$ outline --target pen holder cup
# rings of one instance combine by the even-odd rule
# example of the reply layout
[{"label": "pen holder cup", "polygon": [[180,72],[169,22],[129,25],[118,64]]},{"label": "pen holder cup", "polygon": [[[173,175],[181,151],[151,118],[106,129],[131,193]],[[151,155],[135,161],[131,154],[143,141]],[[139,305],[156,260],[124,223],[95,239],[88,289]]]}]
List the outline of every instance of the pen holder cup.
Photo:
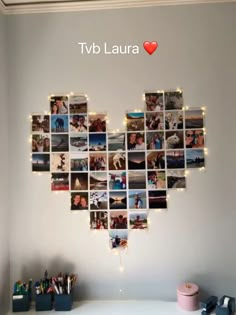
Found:
[{"label": "pen holder cup", "polygon": [[22,312],[29,311],[30,307],[30,295],[28,294],[26,295],[13,295],[12,298],[12,312]]},{"label": "pen holder cup", "polygon": [[35,296],[35,310],[38,311],[48,311],[52,310],[53,303],[52,302],[52,294],[40,294]]},{"label": "pen holder cup", "polygon": [[59,294],[61,295],[55,294],[54,299],[55,297],[54,305],[55,311],[70,311],[72,308],[73,300],[71,292],[70,294]]}]

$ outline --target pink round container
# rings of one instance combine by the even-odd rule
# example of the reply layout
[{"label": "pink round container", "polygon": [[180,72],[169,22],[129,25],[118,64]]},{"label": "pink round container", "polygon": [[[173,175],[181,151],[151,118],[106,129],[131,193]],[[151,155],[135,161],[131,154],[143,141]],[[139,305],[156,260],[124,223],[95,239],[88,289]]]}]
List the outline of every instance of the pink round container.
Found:
[{"label": "pink round container", "polygon": [[187,311],[194,311],[199,309],[199,305],[198,294],[199,288],[196,284],[192,283],[184,283],[180,285],[179,285],[177,289],[177,295],[178,305],[183,309]]}]

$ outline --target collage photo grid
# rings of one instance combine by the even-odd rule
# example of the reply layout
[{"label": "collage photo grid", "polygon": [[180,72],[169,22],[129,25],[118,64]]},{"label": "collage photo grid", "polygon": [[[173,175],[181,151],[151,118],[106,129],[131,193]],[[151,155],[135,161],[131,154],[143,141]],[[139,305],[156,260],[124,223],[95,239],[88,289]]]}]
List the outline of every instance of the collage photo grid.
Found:
[{"label": "collage photo grid", "polygon": [[145,92],[144,96],[145,111],[136,110],[127,112],[125,116],[126,131],[113,132],[108,129],[107,122],[108,118],[106,113],[88,113],[88,101],[86,95],[50,96],[50,114],[32,114],[32,172],[51,172],[51,190],[56,192],[61,191],[67,191],[70,195],[70,207],[71,211],[89,210],[90,220],[90,228],[94,230],[109,230],[111,248],[126,248],[128,243],[128,230],[138,229],[146,230],[148,226],[148,211],[154,209],[167,209],[167,190],[172,189],[186,189],[186,169],[196,169],[205,167],[205,159],[204,150],[205,146],[204,109],[188,109],[184,108],[182,91]]}]

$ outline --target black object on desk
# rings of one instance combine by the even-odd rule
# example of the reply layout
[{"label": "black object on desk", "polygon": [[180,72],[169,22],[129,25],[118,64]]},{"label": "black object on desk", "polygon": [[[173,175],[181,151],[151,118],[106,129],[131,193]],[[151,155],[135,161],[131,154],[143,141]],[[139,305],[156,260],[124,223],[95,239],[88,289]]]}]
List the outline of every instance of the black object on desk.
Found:
[{"label": "black object on desk", "polygon": [[29,311],[30,307],[30,302],[31,298],[29,294],[25,295],[13,295],[12,298],[12,312],[22,312]]},{"label": "black object on desk", "polygon": [[[216,315],[233,315],[235,311],[235,298],[224,295],[220,300],[219,306],[218,304],[216,307]],[[224,302],[227,301],[227,303]]]},{"label": "black object on desk", "polygon": [[72,307],[73,302],[72,293],[68,294],[61,294],[57,295],[57,294],[53,297],[55,298],[54,305],[55,311],[69,311],[73,308]]},{"label": "black object on desk", "polygon": [[52,294],[40,294],[35,296],[35,307],[36,311],[48,311],[52,310],[53,305],[52,300]]}]

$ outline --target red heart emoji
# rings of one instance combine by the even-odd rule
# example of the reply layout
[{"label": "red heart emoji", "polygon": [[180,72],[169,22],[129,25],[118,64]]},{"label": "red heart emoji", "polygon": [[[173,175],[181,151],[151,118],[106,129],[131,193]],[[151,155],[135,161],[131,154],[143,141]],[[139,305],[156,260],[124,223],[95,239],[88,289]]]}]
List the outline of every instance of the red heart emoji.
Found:
[{"label": "red heart emoji", "polygon": [[144,49],[151,55],[154,53],[158,46],[158,43],[156,41],[150,42],[149,41],[145,41],[143,44]]}]

